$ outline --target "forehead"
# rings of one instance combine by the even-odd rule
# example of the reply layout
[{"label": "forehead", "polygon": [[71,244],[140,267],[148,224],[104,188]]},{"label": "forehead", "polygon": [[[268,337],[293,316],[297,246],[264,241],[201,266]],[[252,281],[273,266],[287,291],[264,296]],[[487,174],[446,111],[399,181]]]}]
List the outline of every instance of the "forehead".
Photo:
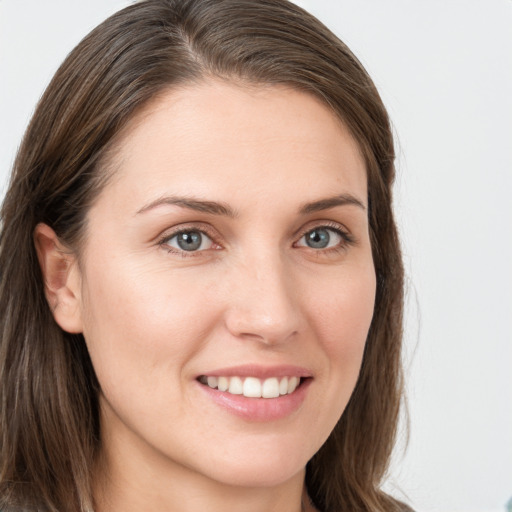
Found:
[{"label": "forehead", "polygon": [[323,103],[312,95],[282,86],[250,86],[218,81],[208,81],[162,93],[137,114],[126,127],[117,143],[114,159],[115,176],[114,182],[130,184],[135,195],[144,191],[151,195],[161,193],[162,185],[181,188],[173,193],[187,193],[191,186],[196,194],[209,193],[230,195],[245,183],[252,188],[252,194],[267,193],[270,185],[286,190],[307,180],[311,195],[324,192],[326,187],[336,186],[358,192],[366,200],[366,170],[359,146],[339,118]]}]

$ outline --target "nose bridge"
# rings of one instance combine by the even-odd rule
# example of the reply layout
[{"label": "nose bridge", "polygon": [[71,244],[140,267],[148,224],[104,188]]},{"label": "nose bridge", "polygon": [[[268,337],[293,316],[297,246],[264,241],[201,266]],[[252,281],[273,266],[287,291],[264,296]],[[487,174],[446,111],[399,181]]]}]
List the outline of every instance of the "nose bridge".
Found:
[{"label": "nose bridge", "polygon": [[227,313],[227,326],[231,333],[240,337],[255,337],[268,344],[273,344],[285,341],[295,334],[299,328],[300,313],[294,292],[293,280],[289,268],[280,256],[279,251],[271,252],[262,252],[245,259],[239,266],[234,275],[235,282],[233,283],[230,303]]}]

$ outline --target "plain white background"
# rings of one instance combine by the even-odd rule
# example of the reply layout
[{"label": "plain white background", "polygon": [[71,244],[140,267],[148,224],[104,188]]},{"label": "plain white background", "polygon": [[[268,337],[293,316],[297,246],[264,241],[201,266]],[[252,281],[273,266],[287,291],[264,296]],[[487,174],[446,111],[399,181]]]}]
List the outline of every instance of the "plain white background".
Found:
[{"label": "plain white background", "polygon": [[[411,432],[407,454],[398,450],[387,486],[395,492],[405,494],[419,512],[500,512],[512,494],[512,333],[509,325],[512,319],[512,40],[512,0],[296,0],[336,32],[358,56],[373,77],[391,114],[397,135],[398,165],[396,207],[401,229],[408,280],[406,355]],[[122,0],[0,0],[0,185],[4,189],[17,146],[36,103],[59,63],[87,32],[108,15],[131,2]]]}]

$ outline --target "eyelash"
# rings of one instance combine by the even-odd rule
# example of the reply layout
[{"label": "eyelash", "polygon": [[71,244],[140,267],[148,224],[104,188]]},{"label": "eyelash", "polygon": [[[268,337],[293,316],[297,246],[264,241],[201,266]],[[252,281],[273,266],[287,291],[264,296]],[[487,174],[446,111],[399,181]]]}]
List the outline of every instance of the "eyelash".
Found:
[{"label": "eyelash", "polygon": [[313,251],[319,254],[327,254],[338,253],[344,250],[348,247],[355,244],[356,240],[352,234],[350,233],[338,223],[330,222],[324,222],[312,227],[310,226],[300,232],[300,236],[298,237],[298,241],[302,239],[306,235],[312,231],[324,229],[335,232],[342,239],[341,243],[333,247],[325,249],[317,249],[309,248]]},{"label": "eyelash", "polygon": [[189,257],[194,257],[198,256],[206,250],[198,251],[186,251],[177,249],[168,245],[169,241],[183,233],[198,232],[206,236],[211,240],[213,244],[220,246],[220,243],[215,240],[218,239],[218,235],[214,235],[211,231],[208,226],[199,226],[196,225],[192,226],[186,226],[178,229],[170,233],[163,235],[158,242],[159,247],[160,246],[169,253],[178,255],[184,258]]},{"label": "eyelash", "polygon": [[[187,251],[177,249],[168,245],[169,241],[183,233],[198,232],[208,237],[214,245],[222,245],[216,239],[218,235],[213,234],[207,226],[186,226],[169,233],[167,233],[159,239],[158,244],[160,246],[169,253],[178,255],[184,258],[191,257],[197,257],[209,249],[194,251]],[[335,232],[343,241],[334,247],[323,249],[318,249],[308,248],[319,254],[337,253],[346,249],[347,247],[356,243],[356,239],[345,229],[338,224],[333,222],[323,222],[323,223],[310,227],[301,231],[297,237],[297,241],[294,243],[294,247],[304,236],[313,231],[323,229]]]}]

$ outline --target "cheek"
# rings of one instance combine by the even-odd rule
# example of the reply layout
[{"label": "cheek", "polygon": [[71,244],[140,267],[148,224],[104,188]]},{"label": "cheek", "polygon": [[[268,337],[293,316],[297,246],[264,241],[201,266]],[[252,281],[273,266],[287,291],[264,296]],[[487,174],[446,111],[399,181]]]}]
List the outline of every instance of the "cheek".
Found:
[{"label": "cheek", "polygon": [[318,377],[318,384],[314,389],[314,401],[322,405],[310,419],[310,431],[312,435],[312,443],[317,449],[324,443],[346,408],[358,379],[370,324],[373,316],[376,284],[373,264],[358,268],[344,269],[323,284],[323,293],[313,293],[308,297],[309,309],[309,324],[316,335],[317,350],[315,352],[317,367],[323,369]]},{"label": "cheek", "polygon": [[314,321],[324,354],[328,359],[328,382],[333,396],[332,400],[338,403],[338,410],[340,415],[349,399],[358,378],[368,333],[372,320],[374,309],[376,282],[373,265],[369,265],[356,272],[349,272],[343,277],[331,282],[328,293],[315,300],[317,313]]},{"label": "cheek", "polygon": [[126,390],[129,394],[137,382],[137,394],[151,393],[155,382],[163,386],[179,385],[180,373],[186,370],[185,364],[199,348],[215,320],[215,310],[204,308],[199,317],[196,306],[204,299],[200,290],[185,279],[169,279],[166,273],[128,266],[113,265],[100,269],[91,269],[87,276],[87,285],[84,291],[84,336],[103,391],[115,387],[116,393]]},{"label": "cheek", "polygon": [[338,353],[358,355],[362,352],[374,312],[376,281],[373,265],[368,265],[354,271],[348,270],[330,281],[324,288],[328,291],[317,295],[310,300],[314,307],[314,322],[318,331],[322,333],[321,338],[326,351],[333,355]]}]

